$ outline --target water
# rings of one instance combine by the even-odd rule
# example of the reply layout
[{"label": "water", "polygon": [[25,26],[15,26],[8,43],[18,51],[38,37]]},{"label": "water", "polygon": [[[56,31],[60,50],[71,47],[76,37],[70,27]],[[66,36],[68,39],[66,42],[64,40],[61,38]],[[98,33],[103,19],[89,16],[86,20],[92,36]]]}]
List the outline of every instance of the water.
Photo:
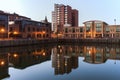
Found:
[{"label": "water", "polygon": [[0,51],[0,79],[5,80],[120,80],[120,75],[119,77],[120,71],[120,49],[119,45],[97,45],[99,46],[93,45],[76,45],[70,44],[68,45],[61,45],[37,46],[25,46],[19,47],[1,48]]}]

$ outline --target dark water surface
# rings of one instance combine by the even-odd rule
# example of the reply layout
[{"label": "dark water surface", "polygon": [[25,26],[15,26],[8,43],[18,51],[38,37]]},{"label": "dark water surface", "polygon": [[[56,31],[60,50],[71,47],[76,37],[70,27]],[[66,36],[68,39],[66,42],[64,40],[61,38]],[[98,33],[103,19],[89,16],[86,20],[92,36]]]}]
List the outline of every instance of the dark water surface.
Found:
[{"label": "dark water surface", "polygon": [[119,45],[97,45],[99,46],[93,45],[95,46],[87,45],[74,45],[70,44],[72,45],[59,45],[39,46],[28,46],[16,47],[4,48],[0,48],[0,80],[120,80],[120,49]]}]

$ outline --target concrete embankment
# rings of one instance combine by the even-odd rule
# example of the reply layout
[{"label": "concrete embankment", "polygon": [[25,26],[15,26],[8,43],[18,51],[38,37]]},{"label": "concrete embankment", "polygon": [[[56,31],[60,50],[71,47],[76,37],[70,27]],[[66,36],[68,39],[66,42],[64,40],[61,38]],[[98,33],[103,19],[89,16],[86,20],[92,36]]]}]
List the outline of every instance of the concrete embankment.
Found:
[{"label": "concrete embankment", "polygon": [[92,44],[96,43],[99,44],[97,43],[102,44],[119,44],[120,43],[120,39],[106,38],[102,39],[59,39],[59,43],[80,43],[84,44],[88,43],[92,43]]},{"label": "concrete embankment", "polygon": [[50,43],[50,44],[53,43],[53,44],[58,43],[64,43],[62,44],[69,43],[75,43],[79,44],[77,43],[85,44],[89,44],[87,43],[95,44],[93,43],[98,44],[98,43],[101,44],[120,44],[120,39],[114,39],[110,38],[112,39],[41,39],[43,40],[37,39],[22,39],[8,40],[0,40],[0,47],[4,47],[19,46],[28,45],[37,44],[41,45],[46,44],[46,45]]},{"label": "concrete embankment", "polygon": [[0,40],[0,47],[5,47],[18,46],[28,45],[37,44],[41,45],[51,43],[57,42],[57,40],[55,39],[43,39],[45,40],[41,39],[43,40],[37,39],[16,39],[14,40]]}]

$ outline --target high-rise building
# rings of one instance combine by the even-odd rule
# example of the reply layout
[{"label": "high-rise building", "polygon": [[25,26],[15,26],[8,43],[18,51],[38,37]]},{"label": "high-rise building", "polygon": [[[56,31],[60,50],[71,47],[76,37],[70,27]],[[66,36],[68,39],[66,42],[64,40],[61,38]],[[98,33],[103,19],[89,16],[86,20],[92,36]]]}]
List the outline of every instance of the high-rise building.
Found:
[{"label": "high-rise building", "polygon": [[58,33],[62,33],[63,31],[63,26],[66,25],[74,26],[78,26],[78,10],[70,8],[72,7],[68,5],[66,5],[66,6],[62,4],[55,4],[54,7],[54,11],[52,11],[52,23],[53,31]]}]

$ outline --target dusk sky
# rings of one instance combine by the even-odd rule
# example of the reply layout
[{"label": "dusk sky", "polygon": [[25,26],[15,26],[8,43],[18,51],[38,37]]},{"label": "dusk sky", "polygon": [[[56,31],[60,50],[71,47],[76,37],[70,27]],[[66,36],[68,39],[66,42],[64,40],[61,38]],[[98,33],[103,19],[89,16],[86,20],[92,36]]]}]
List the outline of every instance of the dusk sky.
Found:
[{"label": "dusk sky", "polygon": [[54,9],[54,5],[55,3],[58,4],[70,5],[73,9],[75,9],[79,10],[79,25],[83,25],[83,22],[90,20],[101,20],[106,22],[111,25],[112,24],[114,24],[114,19],[116,19],[116,23],[119,24],[120,24],[120,0],[0,0],[0,10],[2,10],[6,12],[14,13],[14,12],[23,16],[25,16],[29,17],[34,20],[40,21],[44,19],[45,17],[46,16],[47,16],[49,21],[50,21],[50,23],[52,18],[51,13]]}]

